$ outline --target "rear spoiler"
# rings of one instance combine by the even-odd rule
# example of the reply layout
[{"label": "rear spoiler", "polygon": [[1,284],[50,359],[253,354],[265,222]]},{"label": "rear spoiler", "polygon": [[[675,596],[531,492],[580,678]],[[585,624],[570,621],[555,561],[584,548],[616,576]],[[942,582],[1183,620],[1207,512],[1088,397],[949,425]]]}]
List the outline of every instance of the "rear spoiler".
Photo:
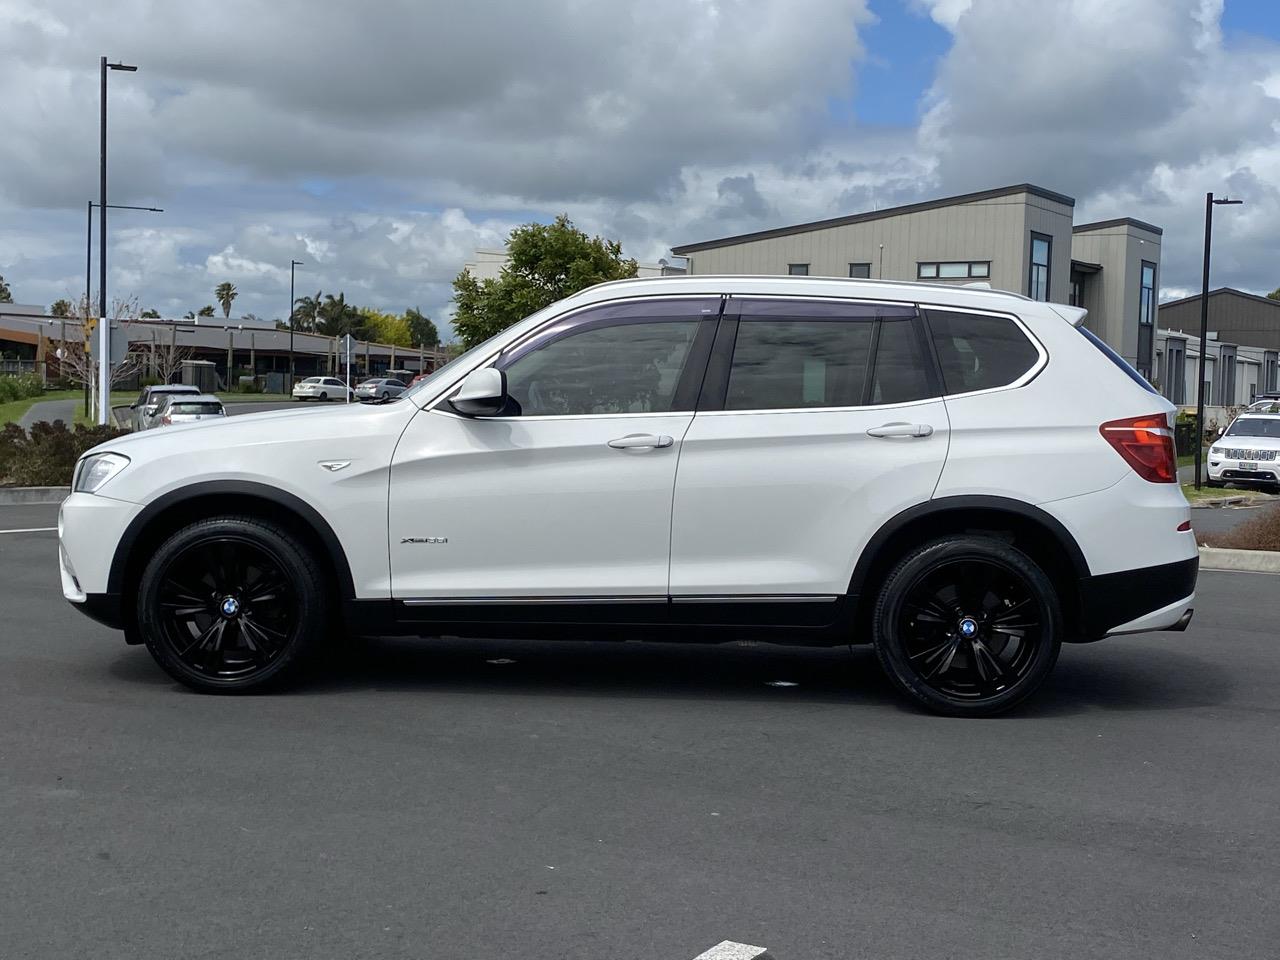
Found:
[{"label": "rear spoiler", "polygon": [[1052,303],[1048,305],[1074,327],[1080,327],[1088,315],[1088,311],[1084,308],[1080,307]]}]

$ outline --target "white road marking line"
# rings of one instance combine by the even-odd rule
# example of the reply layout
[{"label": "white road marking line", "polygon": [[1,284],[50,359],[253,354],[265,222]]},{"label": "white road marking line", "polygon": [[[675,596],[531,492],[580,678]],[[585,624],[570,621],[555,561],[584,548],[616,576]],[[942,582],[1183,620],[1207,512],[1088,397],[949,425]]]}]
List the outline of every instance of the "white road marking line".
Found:
[{"label": "white road marking line", "polygon": [[28,533],[51,532],[56,532],[57,526],[53,527],[41,528],[28,528],[16,529],[0,530],[0,534],[13,534]]},{"label": "white road marking line", "polygon": [[724,941],[692,959],[695,960],[767,960],[767,948],[749,945],[730,941]]}]

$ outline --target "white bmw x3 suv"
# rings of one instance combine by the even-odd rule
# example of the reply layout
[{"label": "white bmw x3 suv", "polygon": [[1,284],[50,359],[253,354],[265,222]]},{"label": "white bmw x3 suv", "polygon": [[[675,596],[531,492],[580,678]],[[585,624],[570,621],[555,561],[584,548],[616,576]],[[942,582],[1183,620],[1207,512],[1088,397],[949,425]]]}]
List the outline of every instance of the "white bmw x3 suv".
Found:
[{"label": "white bmw x3 suv", "polygon": [[311,413],[275,412],[121,438],[94,449],[81,460],[58,523],[64,595],[82,611],[147,647],[168,674],[199,691],[246,691],[282,681],[322,642],[356,634],[642,638],[723,641],[750,637],[810,645],[870,644],[898,688],[927,709],[957,715],[991,715],[1026,698],[1051,671],[1062,643],[1187,626],[1194,597],[1198,552],[1178,483],[1168,403],[1083,326],[1084,311],[979,288],[836,279],[696,276],[603,283],[552,305],[460,356],[392,403]]}]

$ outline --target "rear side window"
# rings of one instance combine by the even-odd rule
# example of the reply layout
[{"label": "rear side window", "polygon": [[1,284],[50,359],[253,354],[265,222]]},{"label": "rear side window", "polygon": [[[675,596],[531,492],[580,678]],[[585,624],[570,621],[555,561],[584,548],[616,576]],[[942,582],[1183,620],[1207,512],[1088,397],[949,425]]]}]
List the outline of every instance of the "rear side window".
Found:
[{"label": "rear side window", "polygon": [[743,301],[728,377],[724,410],[829,408],[904,403],[933,396],[931,364],[917,331],[914,308],[819,301]]},{"label": "rear side window", "polygon": [[874,320],[801,320],[743,319],[739,324],[724,409],[733,410],[855,406],[863,404],[864,389],[875,324]]},{"label": "rear side window", "polygon": [[946,393],[952,395],[1002,387],[1014,382],[1030,370],[1038,360],[1039,352],[1015,322],[1005,317],[976,314],[928,311],[928,322],[943,375]]}]

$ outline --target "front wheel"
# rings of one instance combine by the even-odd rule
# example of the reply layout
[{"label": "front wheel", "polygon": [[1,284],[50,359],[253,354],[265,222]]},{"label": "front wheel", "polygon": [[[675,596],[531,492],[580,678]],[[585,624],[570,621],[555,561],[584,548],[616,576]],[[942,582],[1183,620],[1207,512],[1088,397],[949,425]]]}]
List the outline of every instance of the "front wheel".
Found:
[{"label": "front wheel", "polygon": [[925,545],[905,557],[886,578],[874,607],[873,640],[878,662],[899,689],[927,710],[953,716],[991,716],[1013,707],[1035,691],[1051,671],[1059,653],[1062,631],[1060,606],[1055,589],[1043,570],[1026,554],[1004,542],[983,536],[945,538]]},{"label": "front wheel", "polygon": [[315,557],[286,529],[268,521],[242,516],[221,516],[196,522],[177,531],[159,547],[143,572],[138,591],[138,632],[157,663],[173,678],[198,691],[228,693],[248,692],[280,683],[296,672],[327,630],[331,621],[323,573]]}]

